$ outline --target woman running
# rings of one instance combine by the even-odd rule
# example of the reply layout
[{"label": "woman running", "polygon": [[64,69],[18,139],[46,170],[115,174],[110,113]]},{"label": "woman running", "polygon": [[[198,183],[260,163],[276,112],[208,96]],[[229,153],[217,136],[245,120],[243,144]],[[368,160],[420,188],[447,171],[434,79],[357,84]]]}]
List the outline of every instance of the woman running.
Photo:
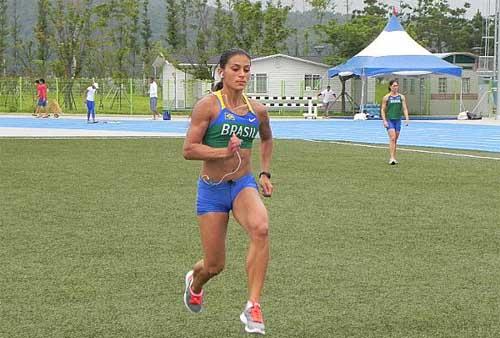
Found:
[{"label": "woman running", "polygon": [[264,196],[270,197],[273,191],[270,169],[273,144],[268,114],[264,105],[248,100],[243,92],[250,78],[251,59],[246,51],[239,49],[231,49],[222,54],[219,63],[219,74],[222,80],[215,86],[215,92],[199,100],[193,110],[183,149],[184,157],[189,160],[203,160],[200,176],[198,180],[197,203],[197,211],[203,251],[203,256],[185,276],[184,303],[191,312],[198,313],[202,311],[204,291],[203,286],[212,278],[220,273],[224,269],[226,254],[226,236],[230,210],[235,219],[246,231],[250,240],[246,263],[246,269],[248,281],[248,299],[240,318],[247,332],[265,334],[265,328],[260,304],[260,300],[269,259],[268,213],[259,195],[257,183],[252,173],[251,157],[252,143],[258,133],[260,137],[260,160],[261,170],[257,180]]}]

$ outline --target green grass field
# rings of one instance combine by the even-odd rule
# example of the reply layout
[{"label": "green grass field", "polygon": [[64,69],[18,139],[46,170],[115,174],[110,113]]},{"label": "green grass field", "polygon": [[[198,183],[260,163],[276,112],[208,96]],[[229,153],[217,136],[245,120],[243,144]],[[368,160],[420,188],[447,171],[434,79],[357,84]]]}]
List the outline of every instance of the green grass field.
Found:
[{"label": "green grass field", "polygon": [[[262,302],[268,337],[500,337],[500,161],[400,152],[400,166],[387,166],[387,150],[334,144],[276,140],[272,169],[275,194],[265,202],[270,212],[272,256]],[[247,296],[244,268],[247,237],[234,220],[229,223],[227,269],[206,286],[205,312],[197,316],[187,312],[182,301],[184,274],[201,255],[198,230],[194,211],[195,185],[200,163],[182,159],[182,139],[85,139],[67,140],[1,139],[0,144],[0,272],[0,337],[245,337],[238,317]]]}]

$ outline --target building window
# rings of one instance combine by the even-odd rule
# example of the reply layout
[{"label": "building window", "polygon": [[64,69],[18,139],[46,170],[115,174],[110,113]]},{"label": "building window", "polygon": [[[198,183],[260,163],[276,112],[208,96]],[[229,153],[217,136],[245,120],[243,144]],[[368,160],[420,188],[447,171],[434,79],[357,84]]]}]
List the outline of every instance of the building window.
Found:
[{"label": "building window", "polygon": [[256,93],[267,93],[267,74],[256,74]]},{"label": "building window", "polygon": [[320,75],[316,74],[305,74],[304,81],[305,90],[319,90],[320,88],[321,83],[321,79]]},{"label": "building window", "polygon": [[247,91],[250,93],[267,93],[267,74],[263,73],[259,73],[261,74],[251,74],[250,79],[250,80],[247,85]]},{"label": "building window", "polygon": [[470,80],[470,78],[463,78],[462,81],[462,92],[465,94],[467,94],[471,93]]},{"label": "building window", "polygon": [[410,86],[409,93],[411,94],[415,94],[416,88],[416,80],[412,78],[411,80],[410,78]]},{"label": "building window", "polygon": [[447,93],[447,78],[439,78],[438,87],[438,93]]},{"label": "building window", "polygon": [[408,89],[408,82],[406,78],[403,79],[402,87],[402,91],[403,93],[407,93]]}]

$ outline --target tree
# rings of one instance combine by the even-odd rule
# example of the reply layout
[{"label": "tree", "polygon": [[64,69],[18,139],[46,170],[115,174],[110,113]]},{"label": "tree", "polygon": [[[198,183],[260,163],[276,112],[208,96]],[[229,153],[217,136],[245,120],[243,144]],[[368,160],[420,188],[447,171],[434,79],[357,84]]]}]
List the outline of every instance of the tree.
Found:
[{"label": "tree", "polygon": [[85,65],[88,72],[100,77],[112,77],[116,72],[116,56],[114,52],[113,37],[111,33],[110,20],[113,10],[109,3],[101,3],[94,7],[95,16],[94,31],[94,38],[92,42],[92,46],[99,46],[99,48],[91,48],[89,51],[89,58]]},{"label": "tree", "polygon": [[184,49],[184,54],[189,58],[192,68],[188,70],[196,79],[211,79],[212,77],[210,68],[208,65],[208,60],[212,53],[209,47],[210,39],[209,40],[210,30],[206,27],[209,27],[209,20],[207,0],[191,0],[193,23],[191,27],[195,36],[193,44]]},{"label": "tree", "polygon": [[20,38],[20,27],[19,20],[20,18],[17,9],[18,4],[16,0],[13,4],[13,7],[11,19],[11,30],[10,32],[12,44],[12,59],[13,57],[12,66],[12,73],[15,75],[19,75],[20,69],[20,53],[22,46],[22,42]]},{"label": "tree", "polygon": [[272,1],[268,0],[266,9],[263,16],[264,25],[263,36],[263,42],[260,48],[260,54],[266,55],[279,53],[285,49],[285,41],[291,35],[292,30],[285,25],[291,8],[290,6],[283,6],[279,0],[275,6]]},{"label": "tree", "polygon": [[[199,5],[199,1],[179,0],[178,7],[178,14],[180,18],[181,23],[180,30],[177,26],[178,31],[180,44],[179,47],[184,49],[188,46],[188,42],[189,27],[188,20],[192,19],[191,8],[191,3],[198,2],[193,6],[196,7]],[[196,23],[196,16],[195,21]]]},{"label": "tree", "polygon": [[325,34],[324,42],[330,44],[335,52],[332,55],[326,58],[327,62],[333,64],[339,64],[358,53],[374,40],[384,27],[387,21],[387,17],[371,14],[366,14],[362,12],[357,12],[353,17],[351,21],[341,24],[335,21],[331,21],[324,25],[319,26],[316,28]]},{"label": "tree", "polygon": [[76,0],[69,2],[62,0],[55,0],[53,7],[50,14],[50,20],[54,28],[54,35],[51,44],[57,56],[53,63],[55,73],[59,76],[67,79],[79,76],[82,71],[82,66],[86,57],[91,37],[91,21],[93,0]]},{"label": "tree", "polygon": [[139,8],[137,0],[111,0],[96,7],[96,11],[99,16],[97,26],[101,33],[101,40],[103,56],[101,61],[109,67],[112,76],[120,78],[135,75],[135,61],[138,48],[138,29]]},{"label": "tree", "polygon": [[224,8],[221,0],[216,0],[216,7],[214,16],[213,21],[213,29],[214,33],[213,37],[213,41],[215,51],[220,54],[232,47],[234,36],[233,20],[232,16],[230,12],[231,8],[226,9]]},{"label": "tree", "polygon": [[[293,34],[293,38],[294,44],[293,49],[289,49],[288,53],[293,55],[294,56],[299,56],[299,47],[298,34],[298,30],[296,29],[294,29]],[[293,52],[290,51],[293,50]]]},{"label": "tree", "polygon": [[[472,32],[470,37],[472,48],[475,51],[477,47],[486,48],[486,43],[483,44],[483,39],[482,37],[487,35],[487,32],[484,30],[490,30],[489,36],[494,36],[494,25],[490,25],[492,26],[487,28],[485,24],[483,28],[483,23],[485,19],[481,14],[482,13],[478,10],[474,16],[471,20],[470,24]],[[492,41],[489,45],[489,50],[480,50],[478,54],[485,53],[482,55],[494,55],[494,45]]]},{"label": "tree", "polygon": [[303,49],[303,56],[305,56],[309,55],[310,51],[310,34],[308,29],[305,29],[303,35],[304,42]]},{"label": "tree", "polygon": [[126,6],[127,15],[131,23],[130,26],[130,37],[128,40],[128,46],[130,50],[129,62],[131,63],[131,67],[129,67],[129,76],[136,77],[137,61],[138,56],[140,53],[140,28],[139,19],[140,17],[139,2],[135,0],[133,1],[122,1],[122,4],[125,4]]},{"label": "tree", "polygon": [[9,33],[8,19],[7,12],[8,7],[7,0],[0,0],[0,73],[5,75],[6,69],[7,45],[7,40]]},{"label": "tree", "polygon": [[449,19],[450,26],[449,27],[453,32],[446,43],[447,47],[447,51],[473,51],[473,47],[481,45],[481,30],[477,30],[477,27],[473,27],[473,21],[465,18],[465,13],[470,8],[470,4],[465,3],[463,8],[450,8],[449,11],[450,16]]},{"label": "tree", "polygon": [[22,66],[22,70],[25,75],[29,76],[33,76],[35,72],[34,68],[35,62],[36,57],[35,44],[33,40],[28,40],[21,43],[20,48],[19,59]]},{"label": "tree", "polygon": [[65,79],[65,84],[62,89],[63,95],[63,104],[66,109],[75,109],[76,103],[73,94],[73,87],[74,79],[82,73],[84,63],[91,47],[90,41],[92,36],[91,25],[92,10],[93,0],[74,0],[70,2],[63,0],[55,0],[50,12],[50,21],[54,28],[54,36],[50,43],[56,55],[52,63],[53,68],[56,75]]},{"label": "tree", "polygon": [[179,33],[179,27],[178,6],[176,0],[166,0],[166,25],[167,29],[166,34],[166,39],[170,50],[174,51],[181,47],[183,42],[181,37]]},{"label": "tree", "polygon": [[406,24],[415,39],[424,46],[434,52],[438,53],[455,50],[462,50],[467,47],[470,43],[468,34],[472,33],[472,28],[469,21],[464,16],[471,4],[465,3],[463,8],[451,9],[447,0],[419,0],[414,8],[413,6],[413,11],[408,17]]},{"label": "tree", "polygon": [[326,13],[330,11],[333,12],[335,11],[335,1],[331,0],[306,0],[306,1],[313,9],[317,18],[318,18],[320,26],[322,23],[322,21]]},{"label": "tree", "polygon": [[142,27],[141,34],[143,46],[142,56],[142,60],[144,69],[148,69],[151,64],[152,58],[151,52],[152,46],[152,41],[151,43],[152,35],[151,22],[148,14],[149,0],[143,0],[143,9],[141,19]]},{"label": "tree", "polygon": [[262,14],[262,4],[259,0],[253,3],[249,0],[236,0],[233,7],[235,15],[235,21],[236,23],[234,27],[238,47],[242,48],[252,54],[260,50],[260,46],[262,34],[262,22],[261,18]]},{"label": "tree", "polygon": [[354,16],[372,16],[381,17],[386,16],[389,11],[389,6],[377,0],[365,0],[363,1],[364,5],[362,10],[354,10],[353,13]]},{"label": "tree", "polygon": [[47,71],[47,64],[49,56],[49,34],[48,14],[50,10],[50,5],[49,0],[38,0],[38,8],[37,22],[34,31],[37,42],[37,62],[40,66],[40,71],[44,76]]}]

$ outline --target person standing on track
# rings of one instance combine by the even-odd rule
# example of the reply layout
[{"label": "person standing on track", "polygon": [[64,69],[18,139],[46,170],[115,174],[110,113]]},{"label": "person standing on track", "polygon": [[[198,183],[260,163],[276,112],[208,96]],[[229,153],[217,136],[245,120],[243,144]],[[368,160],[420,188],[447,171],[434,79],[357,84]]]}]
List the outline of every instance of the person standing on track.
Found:
[{"label": "person standing on track", "polygon": [[[98,84],[94,82],[93,84],[86,89],[86,98],[85,102],[87,109],[87,123],[97,123],[95,116],[95,94],[98,88],[99,88]],[[92,121],[89,119],[92,118]]]}]

